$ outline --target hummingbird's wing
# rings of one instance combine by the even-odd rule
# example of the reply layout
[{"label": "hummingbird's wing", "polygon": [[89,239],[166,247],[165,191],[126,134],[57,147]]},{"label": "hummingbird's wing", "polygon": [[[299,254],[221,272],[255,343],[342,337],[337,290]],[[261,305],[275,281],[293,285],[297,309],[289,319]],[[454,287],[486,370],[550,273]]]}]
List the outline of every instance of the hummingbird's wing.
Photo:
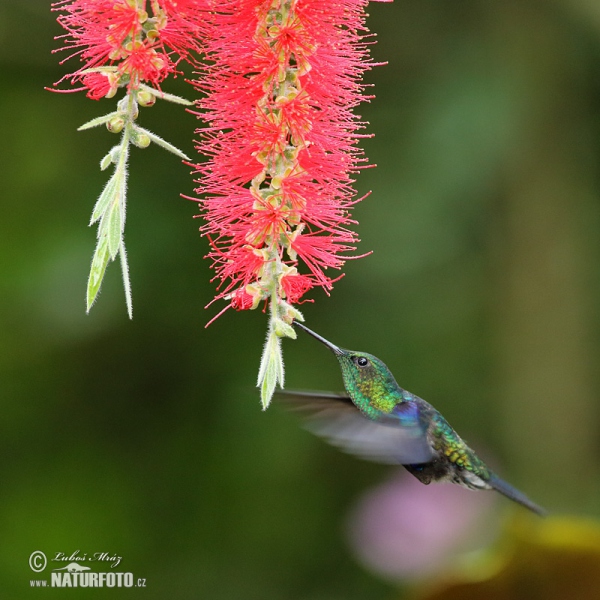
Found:
[{"label": "hummingbird's wing", "polygon": [[389,464],[416,464],[429,462],[433,457],[433,453],[427,440],[426,429],[421,422],[416,404],[407,402],[399,405],[395,411],[389,414],[382,413],[376,420],[369,419],[359,411],[348,396],[324,392],[279,391],[275,394],[293,411],[301,413],[306,417],[305,425],[308,430],[320,436],[333,445],[349,453],[371,461]]}]

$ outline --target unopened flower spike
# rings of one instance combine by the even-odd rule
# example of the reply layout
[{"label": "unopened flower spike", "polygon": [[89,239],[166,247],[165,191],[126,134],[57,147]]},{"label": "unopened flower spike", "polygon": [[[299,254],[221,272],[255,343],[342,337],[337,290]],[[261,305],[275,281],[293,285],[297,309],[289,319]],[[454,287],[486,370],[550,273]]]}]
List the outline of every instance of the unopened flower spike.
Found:
[{"label": "unopened flower spike", "polygon": [[57,51],[67,50],[71,52],[63,61],[77,56],[83,64],[79,69],[63,77],[55,86],[71,83],[72,89],[51,88],[63,92],[86,91],[87,97],[95,100],[114,97],[122,88],[125,96],[118,101],[116,110],[85,123],[79,130],[105,125],[110,132],[120,135],[120,140],[100,162],[102,171],[113,165],[113,172],[94,207],[90,224],[98,223],[97,242],[88,279],[86,300],[88,312],[98,295],[108,262],[120,256],[128,315],[132,316],[131,292],[124,240],[129,149],[133,145],[144,149],[153,142],[182,159],[190,160],[181,150],[136,123],[140,107],[151,107],[158,98],[188,106],[191,102],[162,91],[159,85],[167,76],[176,73],[176,64],[182,60],[192,60],[200,50],[201,28],[206,10],[205,2],[195,0],[63,0],[52,4],[52,10],[62,13],[56,18],[67,32],[60,37],[64,46]]},{"label": "unopened flower spike", "polygon": [[364,125],[352,111],[364,98],[363,72],[371,68],[364,25],[367,0],[221,0],[205,23],[204,49],[206,57],[195,85],[204,96],[198,103],[198,114],[208,125],[200,131],[199,151],[209,159],[197,165],[199,202],[205,222],[201,230],[211,241],[210,257],[220,284],[216,299],[227,301],[225,309],[248,310],[269,303],[269,325],[258,377],[263,407],[267,407],[277,384],[283,387],[284,375],[280,338],[296,336],[291,322],[304,319],[296,306],[313,287],[322,287],[328,294],[338,277],[331,277],[329,269],[340,270],[359,240],[349,226],[355,223],[350,217],[350,209],[357,201],[352,178],[367,162],[357,145]]}]

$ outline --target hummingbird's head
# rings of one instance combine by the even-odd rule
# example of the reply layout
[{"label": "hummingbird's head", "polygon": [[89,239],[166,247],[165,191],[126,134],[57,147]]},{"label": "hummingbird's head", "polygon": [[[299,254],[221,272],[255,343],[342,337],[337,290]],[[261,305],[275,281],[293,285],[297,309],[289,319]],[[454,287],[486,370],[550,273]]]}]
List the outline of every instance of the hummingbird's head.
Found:
[{"label": "hummingbird's head", "polygon": [[338,347],[295,320],[295,324],[325,345],[336,355],[341,366],[344,383],[346,390],[356,405],[360,408],[368,412],[368,405],[384,412],[390,412],[397,401],[397,394],[400,389],[392,374],[385,364],[378,358],[368,353],[343,349]]}]

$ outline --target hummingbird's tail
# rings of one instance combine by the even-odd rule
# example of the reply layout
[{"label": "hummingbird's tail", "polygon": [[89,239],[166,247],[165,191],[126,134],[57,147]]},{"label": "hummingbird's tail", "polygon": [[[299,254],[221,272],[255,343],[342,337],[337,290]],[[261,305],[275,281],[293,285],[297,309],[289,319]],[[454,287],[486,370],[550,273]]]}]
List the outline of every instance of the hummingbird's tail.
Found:
[{"label": "hummingbird's tail", "polygon": [[547,516],[547,511],[532,501],[523,493],[492,473],[487,483],[495,490],[512,500],[522,505],[532,511],[541,516]]}]

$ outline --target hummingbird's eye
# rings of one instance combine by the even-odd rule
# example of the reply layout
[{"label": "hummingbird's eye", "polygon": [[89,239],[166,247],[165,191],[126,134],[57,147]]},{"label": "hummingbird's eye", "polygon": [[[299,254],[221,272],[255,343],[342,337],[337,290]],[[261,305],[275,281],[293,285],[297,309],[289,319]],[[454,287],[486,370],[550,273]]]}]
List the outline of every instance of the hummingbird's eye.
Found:
[{"label": "hummingbird's eye", "polygon": [[365,367],[369,364],[369,360],[365,357],[356,357],[355,359],[355,363],[360,367]]}]

